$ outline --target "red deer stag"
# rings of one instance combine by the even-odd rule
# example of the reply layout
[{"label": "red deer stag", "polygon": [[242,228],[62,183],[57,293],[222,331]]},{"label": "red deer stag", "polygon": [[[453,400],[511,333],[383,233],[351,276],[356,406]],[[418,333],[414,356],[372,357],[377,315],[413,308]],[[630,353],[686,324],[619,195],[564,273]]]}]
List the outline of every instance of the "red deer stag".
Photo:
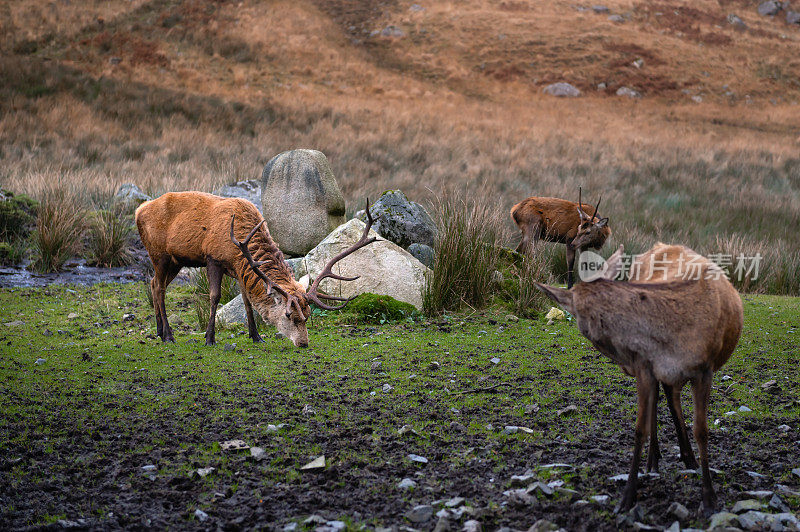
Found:
[{"label": "red deer stag", "polygon": [[[647,277],[645,282],[614,281],[622,265],[622,247],[608,261],[610,268],[600,279],[578,284],[571,291],[536,283],[538,288],[576,317],[579,330],[602,353],[621,366],[624,372],[636,378],[638,404],[633,457],[626,486],[618,510],[627,510],[634,506],[642,446],[648,435],[652,436],[648,465],[658,465],[655,416],[660,382],[664,388],[678,437],[682,459],[688,467],[696,467],[680,405],[680,390],[691,381],[695,406],[693,430],[699,451],[702,470],[702,500],[704,509],[709,512],[717,503],[709,472],[707,412],[713,373],[725,364],[737,344],[743,325],[742,303],[738,294],[719,267],[686,247],[659,244],[636,259],[640,274],[637,278]],[[657,271],[660,275],[641,275],[642,270]]]},{"label": "red deer stag", "polygon": [[566,244],[567,276],[567,285],[570,289],[573,284],[573,270],[575,259],[583,250],[591,248],[600,249],[611,234],[611,229],[607,226],[608,218],[598,218],[597,214],[601,198],[596,205],[593,216],[589,216],[583,209],[579,188],[579,203],[557,198],[547,197],[530,197],[515,205],[511,210],[511,216],[522,232],[522,239],[516,252],[531,254],[538,239],[553,242]]},{"label": "red deer stag", "polygon": [[[309,288],[307,276],[296,282],[282,253],[272,239],[260,213],[251,202],[237,198],[224,198],[201,192],[171,192],[153,200],[145,202],[136,210],[135,217],[141,239],[152,261],[154,272],[151,287],[158,334],[164,342],[174,342],[173,332],[168,322],[165,307],[165,291],[182,267],[207,267],[211,308],[208,326],[205,333],[206,345],[215,344],[215,319],[223,275],[229,275],[238,281],[246,312],[250,338],[255,342],[262,341],[258,333],[252,309],[253,305],[264,320],[272,324],[298,347],[308,347],[307,320],[310,314],[310,303],[329,310],[340,308],[350,300],[322,294],[318,290],[320,281],[328,277],[346,281],[355,280],[333,274],[331,268],[337,261],[376,240],[367,236],[374,221],[367,208],[368,222],[361,239],[348,249],[333,257]],[[320,299],[343,301],[341,306],[329,306]],[[247,235],[241,243],[236,235]]]}]

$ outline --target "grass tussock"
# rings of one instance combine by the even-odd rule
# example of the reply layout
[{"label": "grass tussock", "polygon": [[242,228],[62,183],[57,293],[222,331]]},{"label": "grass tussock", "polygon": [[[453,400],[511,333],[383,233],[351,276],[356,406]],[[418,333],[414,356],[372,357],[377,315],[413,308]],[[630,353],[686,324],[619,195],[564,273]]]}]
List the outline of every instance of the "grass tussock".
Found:
[{"label": "grass tussock", "polygon": [[86,251],[89,264],[106,267],[124,266],[131,263],[130,240],[133,236],[133,226],[131,217],[122,213],[120,209],[111,207],[111,209],[99,209],[93,212],[88,223],[88,237],[86,241]]},{"label": "grass tussock", "polygon": [[423,310],[426,315],[432,316],[459,309],[465,305],[472,308],[482,308],[488,303],[492,288],[492,278],[499,262],[497,250],[502,244],[503,223],[497,212],[484,196],[466,197],[462,194],[449,193],[437,202],[435,216],[439,231],[434,244],[435,258],[433,268],[427,279],[423,295]]},{"label": "grass tussock", "polygon": [[81,202],[76,202],[76,193],[69,188],[55,185],[44,188],[38,194],[39,205],[37,214],[36,227],[32,237],[32,246],[35,257],[33,268],[41,272],[51,272],[58,271],[66,261],[80,252],[81,248],[81,239],[85,225],[85,210]]},{"label": "grass tussock", "polygon": [[[210,317],[210,291],[206,268],[198,268],[191,271],[190,278],[192,297],[192,305],[194,309],[199,329],[204,330],[207,328]],[[231,277],[226,275],[222,277],[220,302],[217,310],[240,294],[237,282]],[[254,311],[257,321],[260,319],[258,313]]]}]

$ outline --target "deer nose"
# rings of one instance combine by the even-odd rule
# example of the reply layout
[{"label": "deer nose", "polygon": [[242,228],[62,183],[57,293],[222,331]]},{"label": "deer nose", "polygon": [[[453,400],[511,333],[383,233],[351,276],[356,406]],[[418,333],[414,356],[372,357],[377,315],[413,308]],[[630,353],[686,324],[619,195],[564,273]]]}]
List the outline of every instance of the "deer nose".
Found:
[{"label": "deer nose", "polygon": [[297,344],[296,343],[297,347],[303,348],[307,348],[309,344],[307,343],[309,342],[302,342]]}]

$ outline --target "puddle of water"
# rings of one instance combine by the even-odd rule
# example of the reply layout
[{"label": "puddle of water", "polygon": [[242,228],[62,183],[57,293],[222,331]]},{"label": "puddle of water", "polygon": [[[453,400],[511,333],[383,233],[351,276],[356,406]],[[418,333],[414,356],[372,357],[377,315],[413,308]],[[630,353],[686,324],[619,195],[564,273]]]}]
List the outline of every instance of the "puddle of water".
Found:
[{"label": "puddle of water", "polygon": [[0,267],[0,288],[19,287],[41,287],[53,284],[65,284],[92,285],[103,282],[118,283],[129,283],[143,280],[145,276],[141,269],[135,266],[111,268],[103,268],[88,266],[84,259],[68,261],[61,272],[43,274],[30,271],[23,265],[16,267]]}]

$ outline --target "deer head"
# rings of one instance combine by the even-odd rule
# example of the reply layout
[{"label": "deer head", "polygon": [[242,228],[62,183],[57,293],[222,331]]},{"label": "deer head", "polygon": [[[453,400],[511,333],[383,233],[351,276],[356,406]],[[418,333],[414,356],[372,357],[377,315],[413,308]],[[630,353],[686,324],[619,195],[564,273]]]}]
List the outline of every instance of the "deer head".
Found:
[{"label": "deer head", "polygon": [[[243,242],[239,242],[234,235],[234,215],[231,220],[230,238],[239,249],[252,270],[264,282],[268,299],[267,309],[263,309],[256,305],[263,318],[277,328],[279,332],[291,340],[296,347],[308,347],[308,335],[306,322],[311,314],[310,303],[326,310],[337,310],[343,308],[352,298],[343,298],[332,296],[319,292],[318,288],[321,281],[326,278],[348,281],[355,281],[358,277],[344,277],[332,273],[332,267],[341,260],[359,249],[376,241],[376,237],[367,237],[375,220],[370,213],[368,199],[366,209],[368,221],[361,238],[353,245],[332,258],[309,287],[310,278],[307,274],[298,281],[292,280],[282,286],[272,281],[260,268],[267,262],[255,261],[248,247],[250,240],[266,221],[263,220],[254,227]],[[341,305],[327,305],[323,300],[343,301]]]},{"label": "deer head", "polygon": [[608,223],[608,218],[597,218],[597,213],[602,197],[599,199],[592,216],[588,216],[582,209],[581,192],[579,187],[579,203],[577,208],[580,218],[580,223],[577,234],[571,243],[572,247],[576,249],[582,249],[591,248],[600,249],[603,245],[611,232],[607,225]]}]

